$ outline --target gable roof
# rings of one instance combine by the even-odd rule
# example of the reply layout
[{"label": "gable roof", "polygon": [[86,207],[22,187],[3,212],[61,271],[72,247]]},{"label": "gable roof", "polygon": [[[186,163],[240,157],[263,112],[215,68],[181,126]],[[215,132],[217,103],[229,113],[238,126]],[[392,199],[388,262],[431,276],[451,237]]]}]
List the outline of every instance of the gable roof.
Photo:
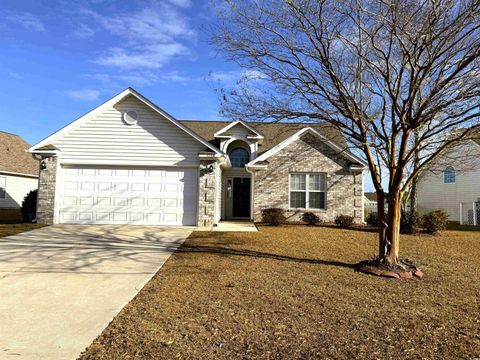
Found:
[{"label": "gable roof", "polygon": [[19,136],[18,135],[0,131],[0,172],[6,172],[15,173],[38,176],[39,170],[39,165],[38,161],[34,159],[32,155],[27,152],[30,145]]},{"label": "gable roof", "polygon": [[356,156],[351,153],[346,149],[333,142],[311,127],[305,127],[298,131],[291,136],[262,154],[246,165],[248,166],[252,166],[259,162],[264,161],[274,154],[296,141],[300,139],[305,134],[309,133],[320,138],[325,144],[354,163],[360,164],[363,168],[366,166],[365,162]]},{"label": "gable roof", "polygon": [[[306,123],[254,122],[247,123],[264,136],[263,143],[259,146],[258,153],[259,156],[271,149],[293,135],[300,130],[308,127],[312,128],[329,140],[335,143],[346,152],[348,147],[344,137],[336,128],[328,124]],[[180,122],[211,143],[215,146],[219,148],[220,139],[215,138],[214,134],[230,123],[225,121],[209,121],[187,120],[181,120]]]},{"label": "gable roof", "polygon": [[29,151],[33,153],[37,152],[41,153],[49,150],[52,146],[51,142],[94,116],[98,113],[114,105],[126,97],[132,95],[161,115],[173,124],[207,147],[209,149],[219,156],[224,154],[220,150],[177,120],[172,116],[132,88],[129,87],[123,91],[89,112],[69,124],[48,137],[42,140],[30,148]]},{"label": "gable roof", "polygon": [[251,132],[254,136],[254,138],[259,139],[263,139],[264,137],[260,132],[246,123],[240,120],[237,120],[230,123],[226,126],[215,133],[214,136],[215,137],[229,136],[230,135],[224,133],[228,131],[228,130],[239,124],[243,126]]}]

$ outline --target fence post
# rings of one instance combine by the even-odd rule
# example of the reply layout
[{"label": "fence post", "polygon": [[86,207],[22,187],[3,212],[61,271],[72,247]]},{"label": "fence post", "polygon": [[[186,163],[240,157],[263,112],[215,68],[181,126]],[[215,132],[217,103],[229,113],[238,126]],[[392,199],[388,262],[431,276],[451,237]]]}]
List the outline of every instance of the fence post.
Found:
[{"label": "fence post", "polygon": [[460,202],[460,214],[459,219],[460,221],[460,225],[463,225],[463,204],[464,203]]},{"label": "fence post", "polygon": [[473,220],[475,227],[477,224],[477,219],[476,204],[475,202],[472,203],[473,215]]}]

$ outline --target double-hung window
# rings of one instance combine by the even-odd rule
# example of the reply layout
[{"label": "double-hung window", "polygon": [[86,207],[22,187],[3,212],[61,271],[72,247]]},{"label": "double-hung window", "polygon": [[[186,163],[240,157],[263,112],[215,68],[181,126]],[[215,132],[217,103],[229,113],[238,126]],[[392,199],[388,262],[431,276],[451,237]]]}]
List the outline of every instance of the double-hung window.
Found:
[{"label": "double-hung window", "polygon": [[326,174],[318,173],[296,173],[290,174],[290,208],[295,209],[299,208],[302,209],[326,209]]},{"label": "double-hung window", "polygon": [[4,177],[0,176],[0,199],[6,199],[6,177]]}]

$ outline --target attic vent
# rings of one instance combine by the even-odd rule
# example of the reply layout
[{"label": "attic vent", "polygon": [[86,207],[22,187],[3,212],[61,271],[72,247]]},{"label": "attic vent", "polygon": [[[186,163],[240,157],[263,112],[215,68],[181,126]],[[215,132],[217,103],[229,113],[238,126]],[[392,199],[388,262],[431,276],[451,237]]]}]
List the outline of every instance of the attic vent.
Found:
[{"label": "attic vent", "polygon": [[123,113],[123,119],[125,123],[129,125],[133,125],[137,123],[139,118],[139,116],[137,112],[132,110],[128,111]]}]

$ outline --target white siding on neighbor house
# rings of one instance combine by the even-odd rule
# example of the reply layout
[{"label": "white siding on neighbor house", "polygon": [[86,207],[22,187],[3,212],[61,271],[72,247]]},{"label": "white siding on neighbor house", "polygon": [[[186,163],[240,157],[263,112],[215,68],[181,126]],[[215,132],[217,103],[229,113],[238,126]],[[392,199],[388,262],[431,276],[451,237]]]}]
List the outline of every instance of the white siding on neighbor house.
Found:
[{"label": "white siding on neighbor house", "polygon": [[[460,202],[466,203],[470,205],[474,202],[480,200],[480,146],[471,143],[462,150],[467,150],[470,155],[470,159],[466,159],[464,155],[459,154],[457,162],[454,160],[455,156],[455,148],[452,152],[451,160],[442,160],[441,165],[435,165],[437,171],[428,173],[421,177],[418,186],[418,207],[420,212],[427,212],[432,210],[441,208],[445,209],[449,216],[450,221],[460,221]],[[454,183],[444,183],[444,174],[440,169],[445,168],[450,165],[454,167],[456,174]]]},{"label": "white siding on neighbor house", "polygon": [[[198,166],[198,153],[206,148],[205,146],[138,99],[130,95],[120,101],[111,108],[97,114],[53,141],[53,145],[60,149],[60,159],[61,163],[92,164],[170,166],[174,165],[185,166]],[[122,118],[123,112],[135,110],[139,115],[138,123],[134,125],[126,125]]]},{"label": "white siding on neighbor house", "polygon": [[0,208],[20,208],[24,198],[30,191],[38,188],[38,178],[10,175],[0,173],[0,184],[1,186],[5,180],[6,185],[5,187],[6,191],[5,195],[5,199],[0,198]]}]

